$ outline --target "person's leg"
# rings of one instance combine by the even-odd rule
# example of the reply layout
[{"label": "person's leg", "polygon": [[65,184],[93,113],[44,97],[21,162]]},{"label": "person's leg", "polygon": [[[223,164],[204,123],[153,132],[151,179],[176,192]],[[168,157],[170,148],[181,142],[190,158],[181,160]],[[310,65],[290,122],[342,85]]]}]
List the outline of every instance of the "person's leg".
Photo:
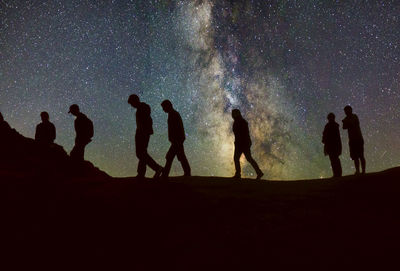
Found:
[{"label": "person's leg", "polygon": [[148,154],[147,150],[150,138],[150,135],[145,135],[145,139],[143,143],[146,143],[144,144],[143,145],[144,149],[142,154],[143,156],[144,163],[148,166],[155,171],[155,176],[154,174],[153,178],[157,178],[160,177],[161,174],[163,169],[159,164],[155,162],[153,158]]},{"label": "person's leg", "polygon": [[333,175],[333,177],[336,177],[336,173],[335,162],[335,156],[330,154],[329,153],[330,164],[331,162],[331,167]]},{"label": "person's leg", "polygon": [[84,150],[86,145],[80,141],[76,139],[75,144],[70,154],[70,156],[73,160],[78,161],[83,161],[84,159]]},{"label": "person's leg", "polygon": [[176,149],[174,145],[172,144],[169,149],[166,155],[166,163],[164,167],[163,174],[162,172],[162,177],[168,177],[169,175],[173,160],[175,157],[176,153]]},{"label": "person's leg", "polygon": [[356,170],[355,174],[359,174],[360,172],[359,166],[360,168],[359,161],[359,151],[358,144],[354,142],[349,142],[350,152],[350,156],[353,161],[354,159],[355,170]]},{"label": "person's leg", "polygon": [[340,160],[338,156],[336,155],[331,155],[330,153],[329,157],[331,162],[332,172],[333,170],[333,176],[336,177],[341,177],[342,173],[342,170]]},{"label": "person's leg", "polygon": [[365,174],[366,172],[366,161],[364,156],[363,154],[360,158],[361,163],[362,173]]},{"label": "person's leg", "polygon": [[356,171],[355,173],[358,174],[360,173],[360,167],[359,158],[358,157],[354,159],[354,163]]},{"label": "person's leg", "polygon": [[145,178],[146,168],[146,164],[144,156],[145,150],[147,147],[146,138],[139,134],[136,134],[135,137],[136,155],[139,160],[138,164],[137,173],[137,177],[143,178],[144,176]]},{"label": "person's leg", "polygon": [[184,172],[185,177],[186,176],[191,176],[191,169],[188,161],[184,151],[184,147],[183,143],[178,145],[176,150],[177,157],[181,164]]},{"label": "person's leg", "polygon": [[257,163],[253,158],[251,154],[251,151],[249,147],[248,150],[245,151],[244,154],[249,163],[250,163],[256,172],[257,176],[257,179],[260,179],[263,175],[263,174],[259,167]]},{"label": "person's leg", "polygon": [[236,170],[234,177],[240,178],[241,174],[240,157],[242,153],[242,151],[236,146],[235,145],[234,156],[235,171]]},{"label": "person's leg", "polygon": [[362,172],[364,175],[366,172],[366,161],[364,155],[364,146],[365,145],[361,144],[360,149],[360,157]]},{"label": "person's leg", "polygon": [[341,162],[339,156],[337,158],[337,165],[338,169],[337,174],[338,172],[338,177],[342,177],[342,169]]}]

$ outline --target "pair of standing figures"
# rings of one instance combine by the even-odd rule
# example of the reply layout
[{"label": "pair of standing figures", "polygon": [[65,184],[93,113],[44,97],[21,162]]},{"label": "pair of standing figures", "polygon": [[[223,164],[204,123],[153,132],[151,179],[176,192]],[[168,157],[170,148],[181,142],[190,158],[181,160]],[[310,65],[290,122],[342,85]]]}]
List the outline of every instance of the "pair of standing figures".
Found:
[{"label": "pair of standing figures", "polygon": [[[352,160],[354,160],[356,174],[360,174],[360,162],[361,164],[361,173],[365,174],[366,163],[364,155],[364,140],[361,131],[359,120],[357,115],[353,114],[351,106],[346,106],[344,110],[346,117],[342,121],[344,129],[348,130],[350,156]],[[329,156],[333,173],[333,177],[342,177],[342,169],[339,156],[342,154],[342,146],[339,128],[339,124],[335,120],[335,116],[333,113],[329,113],[327,117],[328,121],[323,132],[322,142],[324,145],[324,153]]]},{"label": "pair of standing figures", "polygon": [[[172,103],[168,100],[164,100],[161,104],[163,109],[168,115],[168,137],[171,145],[166,155],[166,163],[164,168],[152,159],[147,150],[151,134],[153,134],[151,114],[151,110],[149,105],[141,101],[137,95],[133,94],[129,97],[128,102],[132,107],[136,108],[136,123],[137,127],[135,136],[136,154],[139,160],[137,177],[144,178],[146,171],[146,165],[155,171],[154,178],[163,177],[168,177],[171,167],[173,161],[176,155],[181,164],[184,171],[184,176],[191,176],[191,169],[185,154],[184,149],[185,133],[183,123],[180,115],[173,107]],[[239,110],[235,108],[232,112],[232,116],[234,120],[233,129],[235,137],[235,145],[234,160],[236,171],[234,178],[241,178],[240,158],[243,153],[246,158],[254,168],[257,174],[257,179],[261,178],[263,174],[256,162],[252,157],[250,149],[251,143],[247,121],[243,119]]]},{"label": "pair of standing figures", "polygon": [[149,105],[141,101],[137,95],[133,94],[129,97],[128,102],[132,107],[136,108],[136,123],[137,127],[135,137],[136,155],[139,160],[137,172],[138,173],[137,177],[144,178],[146,171],[146,167],[148,166],[155,171],[154,178],[163,177],[168,177],[173,161],[176,155],[181,164],[184,171],[184,176],[191,176],[191,169],[185,154],[184,149],[185,133],[183,123],[180,115],[173,107],[172,103],[168,100],[164,100],[161,104],[163,109],[168,115],[168,137],[171,145],[166,155],[166,163],[164,168],[160,165],[148,154],[147,150],[150,138],[153,132],[151,113],[151,109]]}]

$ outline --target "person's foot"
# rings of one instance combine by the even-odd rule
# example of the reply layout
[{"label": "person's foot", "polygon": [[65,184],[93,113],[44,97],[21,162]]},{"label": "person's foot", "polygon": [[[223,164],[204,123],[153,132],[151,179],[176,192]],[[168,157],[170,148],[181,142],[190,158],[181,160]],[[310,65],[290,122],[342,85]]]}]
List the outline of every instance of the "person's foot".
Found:
[{"label": "person's foot", "polygon": [[257,175],[256,180],[260,180],[263,175],[264,177],[264,173],[260,171],[261,172],[257,173]]},{"label": "person's foot", "polygon": [[191,173],[186,173],[182,176],[187,177],[191,177]]},{"label": "person's foot", "polygon": [[235,179],[241,179],[241,175],[236,173],[232,178]]},{"label": "person's foot", "polygon": [[361,172],[357,171],[353,174],[356,175],[360,175],[360,173]]},{"label": "person's foot", "polygon": [[138,180],[144,180],[145,178],[145,176],[144,175],[140,175],[138,174],[135,178]]},{"label": "person's foot", "polygon": [[160,178],[161,175],[163,171],[163,169],[161,166],[157,171],[156,169],[155,175],[154,173],[153,179],[157,179]]}]

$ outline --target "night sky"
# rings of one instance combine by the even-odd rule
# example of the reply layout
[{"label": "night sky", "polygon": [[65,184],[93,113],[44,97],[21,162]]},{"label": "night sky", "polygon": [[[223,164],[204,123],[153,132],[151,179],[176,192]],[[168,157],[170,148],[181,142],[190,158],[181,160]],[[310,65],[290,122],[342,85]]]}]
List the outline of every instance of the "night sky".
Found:
[{"label": "night sky", "polygon": [[[134,1],[22,1],[0,0],[0,110],[9,124],[25,136],[33,137],[42,111],[48,111],[57,129],[57,143],[63,146],[68,153],[72,149],[74,140],[73,116],[67,114],[70,105],[76,102],[95,124],[95,138],[87,147],[86,158],[113,176],[136,176],[137,160],[134,147],[135,111],[127,103],[128,95],[135,93],[151,106],[155,133],[151,138],[149,152],[159,164],[164,164],[168,146],[166,116],[159,104],[165,99],[170,99],[183,118],[187,136],[185,147],[193,175],[234,176],[231,108],[239,108],[249,123],[253,143],[252,152],[268,179],[292,179],[328,177],[332,175],[328,158],[323,156],[322,133],[328,112],[335,112],[339,125],[344,117],[343,107],[349,103],[359,117],[365,141],[365,152],[368,172],[399,166],[400,159],[400,1],[225,1],[221,0],[187,1],[138,0]],[[348,153],[347,132],[341,130],[344,151],[341,157],[344,174],[352,174],[354,169]],[[179,162],[175,160],[171,174],[183,175]],[[244,175],[255,176],[252,168],[244,161]]]}]

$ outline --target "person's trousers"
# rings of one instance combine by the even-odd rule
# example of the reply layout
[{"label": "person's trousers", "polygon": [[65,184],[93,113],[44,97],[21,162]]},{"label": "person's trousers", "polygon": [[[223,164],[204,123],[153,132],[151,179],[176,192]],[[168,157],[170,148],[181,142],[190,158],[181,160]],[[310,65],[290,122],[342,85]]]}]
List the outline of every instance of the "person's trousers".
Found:
[{"label": "person's trousers", "polygon": [[261,171],[256,161],[252,158],[250,147],[241,147],[235,146],[234,156],[234,160],[236,172],[235,175],[241,176],[241,173],[240,158],[242,154],[244,154],[247,160],[252,166],[258,175]]},{"label": "person's trousers", "polygon": [[335,155],[329,154],[329,158],[330,160],[333,173],[333,176],[336,177],[341,177],[342,175],[342,170],[341,163],[340,159],[338,155]]},{"label": "person's trousers", "polygon": [[166,163],[163,172],[163,176],[168,177],[172,164],[172,163],[176,155],[181,164],[184,172],[184,175],[189,176],[191,175],[191,169],[188,161],[184,151],[184,147],[183,143],[172,143],[166,155]]},{"label": "person's trousers", "polygon": [[135,137],[136,155],[139,160],[137,172],[139,177],[144,177],[146,172],[146,166],[148,166],[155,171],[160,170],[161,166],[155,162],[153,158],[148,154],[147,150],[150,138],[150,134],[136,134]]},{"label": "person's trousers", "polygon": [[78,161],[83,161],[84,159],[84,155],[86,144],[87,146],[90,142],[90,140],[84,139],[75,139],[75,144],[73,148],[70,153],[70,156],[73,160]]}]

